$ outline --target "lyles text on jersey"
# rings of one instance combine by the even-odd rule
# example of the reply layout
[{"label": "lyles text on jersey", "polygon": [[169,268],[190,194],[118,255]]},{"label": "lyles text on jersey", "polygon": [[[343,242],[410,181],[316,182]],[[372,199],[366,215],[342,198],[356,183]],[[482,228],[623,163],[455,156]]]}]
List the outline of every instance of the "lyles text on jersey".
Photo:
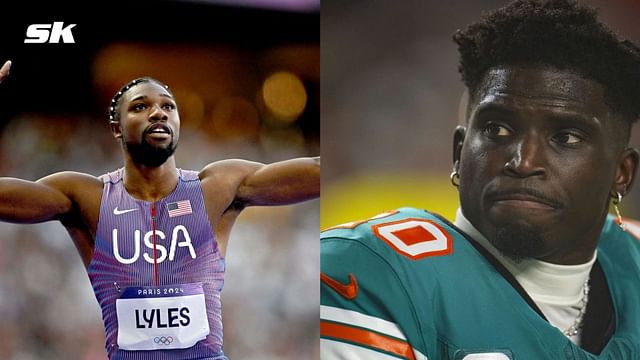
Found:
[{"label": "lyles text on jersey", "polygon": [[147,328],[174,328],[182,326],[187,326],[190,324],[191,320],[189,315],[190,311],[188,307],[177,308],[175,307],[164,309],[157,308],[147,309],[135,309],[136,324],[136,328],[142,329]]}]

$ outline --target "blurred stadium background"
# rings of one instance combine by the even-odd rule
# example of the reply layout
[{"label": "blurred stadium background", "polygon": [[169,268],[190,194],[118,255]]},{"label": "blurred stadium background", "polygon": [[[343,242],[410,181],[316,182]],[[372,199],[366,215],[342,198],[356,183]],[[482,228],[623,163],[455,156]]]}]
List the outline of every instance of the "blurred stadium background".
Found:
[{"label": "blurred stadium background", "polygon": [[[230,157],[266,162],[319,154],[320,62],[320,0],[173,1],[103,1],[69,5],[59,2],[38,9],[39,4],[23,4],[4,10],[0,30],[0,61],[14,60],[10,77],[0,87],[0,173],[4,175],[34,180],[56,171],[73,170],[98,175],[122,166],[120,147],[110,135],[107,120],[107,106],[116,89],[132,78],[147,74],[168,84],[177,97],[182,123],[181,141],[176,154],[178,167],[200,169],[209,162]],[[222,300],[225,331],[225,351],[231,359],[318,359],[318,254],[319,200],[297,205],[273,208],[250,208],[241,215],[233,232],[227,254],[227,274]],[[0,224],[0,358],[10,360],[83,360],[106,359],[100,311],[82,263],[62,226],[55,222],[36,225]],[[56,22],[76,25],[72,30],[76,44],[23,44],[28,24]]]},{"label": "blurred stadium background", "polygon": [[[505,5],[506,0],[402,1],[385,0],[373,1],[356,1],[322,0],[321,31],[322,107],[322,177],[321,228],[370,217],[384,211],[406,206],[430,209],[452,220],[458,205],[458,194],[448,178],[452,168],[452,139],[454,127],[460,122],[459,107],[463,86],[457,70],[458,60],[457,48],[451,39],[455,30],[477,20],[482,12]],[[636,0],[580,0],[586,4],[599,8],[602,18],[616,31],[640,44],[640,28],[637,21],[640,11],[640,3]],[[636,186],[624,200],[621,207],[623,215],[640,219],[640,184],[636,180]],[[636,125],[631,142],[631,146],[640,147],[640,126]]]}]

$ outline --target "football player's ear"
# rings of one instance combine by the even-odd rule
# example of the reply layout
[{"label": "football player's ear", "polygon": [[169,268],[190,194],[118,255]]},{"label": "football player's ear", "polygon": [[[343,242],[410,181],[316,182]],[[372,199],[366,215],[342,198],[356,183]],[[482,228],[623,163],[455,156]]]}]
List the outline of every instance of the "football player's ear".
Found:
[{"label": "football player's ear", "polygon": [[466,133],[466,127],[461,125],[460,125],[455,128],[453,139],[453,171],[458,171],[459,163],[461,155],[462,148],[464,141]]},{"label": "football player's ear", "polygon": [[122,133],[120,123],[121,122],[112,120],[109,123],[112,134],[116,139],[121,139],[122,137]]},{"label": "football player's ear", "polygon": [[624,196],[629,192],[634,182],[638,166],[640,155],[639,151],[634,148],[626,148],[621,154],[618,160],[618,165],[616,169],[616,173],[611,193],[618,193]]}]

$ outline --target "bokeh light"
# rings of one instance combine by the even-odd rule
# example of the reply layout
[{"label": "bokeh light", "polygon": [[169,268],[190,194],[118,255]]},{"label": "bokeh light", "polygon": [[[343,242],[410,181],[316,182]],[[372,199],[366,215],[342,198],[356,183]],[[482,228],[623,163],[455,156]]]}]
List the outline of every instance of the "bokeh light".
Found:
[{"label": "bokeh light", "polygon": [[305,108],[307,101],[307,93],[303,83],[295,74],[285,71],[279,71],[266,78],[262,86],[260,94],[262,101],[272,120],[283,123],[289,123],[293,122],[301,115]]}]

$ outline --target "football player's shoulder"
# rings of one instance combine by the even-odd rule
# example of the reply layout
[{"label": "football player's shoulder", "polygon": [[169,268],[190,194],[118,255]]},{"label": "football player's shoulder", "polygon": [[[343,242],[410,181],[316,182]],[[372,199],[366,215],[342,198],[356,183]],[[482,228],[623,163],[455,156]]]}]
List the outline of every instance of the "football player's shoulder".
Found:
[{"label": "football player's shoulder", "polygon": [[640,246],[640,221],[629,218],[622,218],[623,225],[621,225],[616,217],[610,214],[607,217],[601,233],[601,241],[611,241],[615,239],[623,238],[630,242],[634,246]]},{"label": "football player's shoulder", "polygon": [[340,247],[344,250],[354,247],[364,247],[385,258],[396,258],[412,260],[419,260],[427,257],[448,255],[452,252],[453,238],[452,233],[455,232],[446,221],[436,215],[424,210],[406,207],[384,212],[367,219],[354,221],[334,226],[322,232],[321,237],[321,252],[332,251],[332,248]]},{"label": "football player's shoulder", "polygon": [[[635,219],[627,218],[623,218],[624,227],[625,227],[627,233],[631,235],[637,244],[640,245],[640,221],[639,221]],[[618,224],[614,222],[616,221],[612,219],[612,223],[615,223],[616,227]]]},{"label": "football player's shoulder", "polygon": [[605,257],[613,260],[618,265],[622,267],[624,263],[637,269],[640,263],[640,222],[632,219],[623,218],[623,224],[621,227],[615,216],[609,215],[606,220],[602,229],[598,243],[598,257]]},{"label": "football player's shoulder", "polygon": [[614,258],[627,257],[631,257],[640,262],[640,221],[623,217],[623,223],[621,227],[616,217],[610,214],[606,220],[601,233],[598,246],[599,252],[604,252]]},{"label": "football player's shoulder", "polygon": [[[338,225],[324,231],[321,236],[321,262],[320,331],[322,352],[332,358],[345,358],[347,354],[354,358],[425,358],[426,350],[425,338],[436,339],[434,328],[421,323],[421,318],[431,318],[420,315],[417,304],[430,301],[431,291],[425,292],[418,289],[432,288],[423,284],[432,281],[430,272],[415,271],[414,262],[394,250],[383,238],[394,231],[397,236],[403,237],[402,231],[411,232],[411,227],[398,226],[390,230],[385,227],[415,221],[417,228],[421,221],[430,219],[431,215],[423,210],[404,208],[382,213],[371,218]],[[413,286],[419,276],[423,286]]]},{"label": "football player's shoulder", "polygon": [[413,208],[401,208],[394,210],[386,211],[375,215],[369,218],[351,221],[333,226],[326,229],[321,232],[321,241],[334,238],[339,238],[347,240],[351,240],[364,243],[377,242],[376,234],[379,233],[379,228],[388,225],[405,223],[411,219],[427,219],[431,214],[426,211]]}]

